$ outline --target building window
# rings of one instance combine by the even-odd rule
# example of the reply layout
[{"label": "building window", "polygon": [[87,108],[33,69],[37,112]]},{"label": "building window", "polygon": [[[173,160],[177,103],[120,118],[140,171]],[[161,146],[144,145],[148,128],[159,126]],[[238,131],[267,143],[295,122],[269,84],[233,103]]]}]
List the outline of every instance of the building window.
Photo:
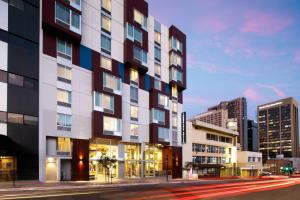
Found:
[{"label": "building window", "polygon": [[161,95],[163,94],[158,93],[158,104],[166,108],[170,107],[169,106],[169,98],[165,95]]},{"label": "building window", "polygon": [[178,120],[177,115],[173,115],[172,118],[172,126],[173,128],[177,128],[178,124]]},{"label": "building window", "polygon": [[38,117],[26,115],[24,115],[24,125],[28,125],[37,126],[38,124]]},{"label": "building window", "polygon": [[105,90],[111,91],[117,94],[121,94],[121,79],[117,77],[104,72],[103,75],[103,85]]},{"label": "building window", "polygon": [[178,70],[172,67],[170,71],[170,76],[171,80],[178,82],[176,81],[178,81],[182,83],[183,83],[183,77],[182,72],[178,71]]},{"label": "building window", "polygon": [[174,102],[173,100],[172,105],[172,111],[173,113],[177,113],[178,111],[178,106],[177,102]]},{"label": "building window", "polygon": [[112,69],[112,60],[109,58],[101,55],[101,67],[111,71]]},{"label": "building window", "polygon": [[5,83],[7,83],[7,72],[5,71],[0,70],[0,82]]},{"label": "building window", "polygon": [[74,13],[73,10],[71,16],[72,16],[71,20],[72,18],[71,23],[72,27],[76,28],[76,29],[80,30],[80,22],[81,24],[80,19],[80,15],[75,12]]},{"label": "building window", "polygon": [[170,65],[173,65],[182,67],[183,65],[182,61],[182,57],[177,54],[173,52],[171,52],[170,55]]},{"label": "building window", "polygon": [[58,105],[64,106],[71,107],[72,100],[72,96],[70,91],[63,90],[61,89],[57,89],[57,99]]},{"label": "building window", "polygon": [[158,135],[159,141],[169,142],[170,141],[169,138],[169,129],[160,127],[158,127]]},{"label": "building window", "polygon": [[178,97],[178,93],[177,86],[176,85],[172,85],[172,97],[177,99]]},{"label": "building window", "polygon": [[9,73],[8,76],[8,83],[13,85],[17,85],[18,86],[23,87],[24,80],[23,76],[21,76]]},{"label": "building window", "polygon": [[6,123],[7,121],[7,113],[2,111],[0,111],[0,123]]},{"label": "building window", "polygon": [[57,140],[57,151],[60,152],[71,152],[71,140],[70,138],[58,137]]},{"label": "building window", "polygon": [[102,30],[103,30],[109,33],[111,32],[111,19],[108,17],[104,15],[101,15],[101,26]]},{"label": "building window", "polygon": [[130,108],[130,116],[131,120],[138,121],[138,107],[136,106],[131,105]]},{"label": "building window", "polygon": [[71,129],[72,120],[72,116],[70,115],[59,113],[58,112],[57,121],[57,126],[59,130],[63,130],[70,131]]},{"label": "building window", "polygon": [[138,88],[131,86],[130,89],[130,96],[131,102],[133,102],[137,103],[138,101]]},{"label": "building window", "polygon": [[155,61],[156,61],[160,62],[161,60],[161,51],[160,47],[156,46],[154,47]]},{"label": "building window", "polygon": [[72,69],[70,68],[59,64],[57,70],[57,72],[58,80],[61,81],[69,83],[71,83],[72,75]]},{"label": "building window", "polygon": [[109,95],[97,92],[94,92],[94,109],[98,111],[112,113],[114,113],[114,97]]},{"label": "building window", "polygon": [[133,136],[138,136],[138,125],[136,124],[130,124],[130,134]]},{"label": "building window", "polygon": [[67,59],[70,60],[71,60],[72,56],[72,47],[71,43],[69,43],[60,39],[57,39],[57,55]]},{"label": "building window", "polygon": [[211,134],[207,133],[206,138],[207,140],[218,141],[219,141],[219,139],[218,135]]},{"label": "building window", "polygon": [[103,118],[104,131],[111,132],[121,132],[121,120],[118,120],[120,119],[105,116]]},{"label": "building window", "polygon": [[103,10],[109,13],[111,12],[111,0],[101,0],[101,6],[102,10]]},{"label": "building window", "polygon": [[141,63],[142,65],[146,66],[147,64],[147,52],[146,52],[139,48],[135,46],[134,47],[133,49],[134,53],[134,59],[135,59]]},{"label": "building window", "polygon": [[151,116],[150,118],[152,123],[156,123],[164,125],[165,123],[165,112],[161,110],[153,108],[151,111]]},{"label": "building window", "polygon": [[160,46],[161,42],[161,33],[157,31],[155,31],[154,39],[155,43],[159,44]]},{"label": "building window", "polygon": [[19,124],[23,124],[23,116],[22,114],[8,113],[7,114],[7,122],[10,123]]},{"label": "building window", "polygon": [[134,40],[140,43],[141,45],[142,41],[142,33],[139,29],[135,28],[134,29]]},{"label": "building window", "polygon": [[161,81],[156,79],[154,79],[154,88],[158,90],[161,90]]},{"label": "building window", "polygon": [[62,5],[60,3],[56,2],[56,11],[55,9],[56,17],[56,21],[60,21],[58,22],[62,23],[69,28],[70,20],[70,10]]},{"label": "building window", "polygon": [[147,17],[145,17],[142,13],[135,9],[134,10],[134,21],[135,21],[141,25],[143,29],[147,29]]},{"label": "building window", "polygon": [[136,84],[134,85],[138,85],[139,81],[139,76],[138,71],[134,69],[130,69],[130,79],[131,83]]},{"label": "building window", "polygon": [[101,34],[101,51],[102,51],[108,54],[111,54],[111,38],[103,34]]},{"label": "building window", "polygon": [[181,42],[174,37],[172,36],[170,39],[170,49],[172,49],[176,51],[178,50],[179,51],[182,53],[183,53],[183,46]]},{"label": "building window", "polygon": [[160,65],[156,63],[154,65],[154,70],[155,76],[160,78],[161,76],[161,65]]}]

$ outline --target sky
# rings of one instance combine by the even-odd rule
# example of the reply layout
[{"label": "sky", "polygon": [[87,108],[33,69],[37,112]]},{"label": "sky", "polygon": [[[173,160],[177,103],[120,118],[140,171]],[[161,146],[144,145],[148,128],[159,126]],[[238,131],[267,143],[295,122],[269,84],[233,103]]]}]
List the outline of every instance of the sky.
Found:
[{"label": "sky", "polygon": [[293,96],[300,104],[300,0],[174,0],[148,0],[150,14],[163,24],[169,26],[173,24],[187,35],[187,88],[184,92],[184,109],[189,117],[207,111],[207,107],[217,104],[221,101],[228,100],[243,96],[247,98],[248,108],[248,118],[256,119],[256,109],[258,105],[283,98]]}]

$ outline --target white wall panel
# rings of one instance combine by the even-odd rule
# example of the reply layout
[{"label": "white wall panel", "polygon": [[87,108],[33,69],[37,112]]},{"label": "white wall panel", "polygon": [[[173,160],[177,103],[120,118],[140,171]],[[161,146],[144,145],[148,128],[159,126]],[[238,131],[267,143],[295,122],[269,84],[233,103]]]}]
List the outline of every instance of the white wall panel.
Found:
[{"label": "white wall panel", "polygon": [[0,1],[0,29],[7,31],[8,31],[8,3],[4,2],[5,1]]},{"label": "white wall panel", "polygon": [[0,82],[0,97],[1,95],[0,102],[0,111],[7,111],[7,84],[5,83]]},{"label": "white wall panel", "polygon": [[5,123],[0,123],[0,135],[5,135],[6,137],[7,133],[7,124]]},{"label": "white wall panel", "polygon": [[[7,43],[0,40],[0,53],[1,51],[0,56],[0,70],[2,70],[7,71],[7,67],[8,51],[8,45]],[[0,19],[1,21],[1,17],[0,15]],[[0,3],[2,2],[1,0]],[[0,12],[1,14],[1,9]]]}]

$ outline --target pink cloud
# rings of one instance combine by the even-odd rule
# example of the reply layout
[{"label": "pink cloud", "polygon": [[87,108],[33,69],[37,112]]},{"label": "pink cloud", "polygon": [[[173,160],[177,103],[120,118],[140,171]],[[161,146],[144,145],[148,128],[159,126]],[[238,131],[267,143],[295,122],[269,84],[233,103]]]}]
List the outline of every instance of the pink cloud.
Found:
[{"label": "pink cloud", "polygon": [[229,19],[223,16],[219,16],[215,14],[211,15],[203,16],[200,18],[199,18],[197,22],[197,26],[201,32],[214,32],[212,33],[220,32],[224,31],[228,29],[232,26],[232,21]]},{"label": "pink cloud", "polygon": [[240,30],[241,32],[246,33],[255,33],[261,35],[271,35],[280,32],[291,24],[292,24],[293,20],[291,17],[283,16],[272,14],[265,13],[258,11],[249,11],[245,13],[245,21]]},{"label": "pink cloud", "polygon": [[296,52],[298,53],[295,53],[294,58],[294,62],[296,63],[300,63],[300,52]]},{"label": "pink cloud", "polygon": [[252,87],[248,87],[243,93],[244,96],[249,99],[253,101],[261,101],[263,98],[261,94],[254,88]]},{"label": "pink cloud", "polygon": [[285,92],[278,88],[277,86],[273,85],[257,84],[261,87],[264,88],[269,89],[275,93],[279,98],[283,98],[287,96],[286,95]]}]

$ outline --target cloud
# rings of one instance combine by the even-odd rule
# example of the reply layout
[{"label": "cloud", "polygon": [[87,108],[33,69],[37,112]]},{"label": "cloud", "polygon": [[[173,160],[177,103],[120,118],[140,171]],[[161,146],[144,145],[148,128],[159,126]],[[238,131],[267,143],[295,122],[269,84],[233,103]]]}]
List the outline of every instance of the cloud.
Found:
[{"label": "cloud", "polygon": [[258,84],[258,86],[262,87],[263,88],[269,89],[277,95],[277,97],[282,98],[286,97],[286,96],[285,92],[278,88],[277,86],[273,85]]},{"label": "cloud", "polygon": [[221,32],[227,30],[233,25],[233,21],[229,18],[226,16],[217,15],[216,13],[212,13],[214,14],[209,14],[202,16],[197,20],[197,24],[196,25],[200,31],[201,32],[203,32],[208,33],[206,32],[212,33],[216,33]]},{"label": "cloud", "polygon": [[263,98],[261,94],[256,89],[252,87],[248,87],[243,93],[244,96],[249,99],[253,101],[261,101]]},{"label": "cloud", "polygon": [[278,15],[279,14],[273,14],[257,11],[247,11],[245,14],[245,20],[243,25],[241,26],[240,31],[244,33],[254,33],[260,35],[266,36],[267,35],[271,35],[277,33],[281,31],[293,23],[293,19],[291,17]]},{"label": "cloud", "polygon": [[203,106],[207,106],[209,105],[209,101],[203,98],[195,96],[185,95],[184,98],[184,104],[199,105]]}]

